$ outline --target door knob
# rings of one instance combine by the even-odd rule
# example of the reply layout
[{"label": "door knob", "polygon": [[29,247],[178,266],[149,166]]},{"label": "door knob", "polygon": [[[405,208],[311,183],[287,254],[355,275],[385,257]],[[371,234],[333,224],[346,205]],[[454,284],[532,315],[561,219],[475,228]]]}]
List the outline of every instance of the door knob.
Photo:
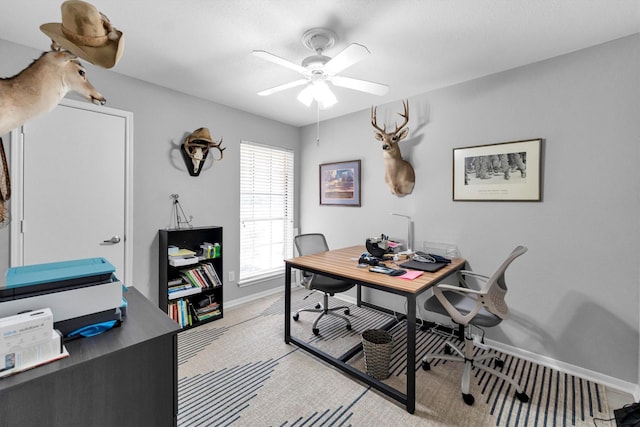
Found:
[{"label": "door knob", "polygon": [[116,236],[114,236],[110,239],[102,241],[104,242],[102,243],[107,243],[116,244],[120,242],[121,241],[120,237]]}]

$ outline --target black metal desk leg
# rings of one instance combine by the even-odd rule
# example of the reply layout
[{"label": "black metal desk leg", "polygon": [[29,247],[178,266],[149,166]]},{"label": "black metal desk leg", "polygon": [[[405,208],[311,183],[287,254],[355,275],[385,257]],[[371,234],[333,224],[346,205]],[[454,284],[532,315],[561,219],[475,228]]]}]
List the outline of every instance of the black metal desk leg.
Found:
[{"label": "black metal desk leg", "polygon": [[284,313],[285,317],[284,340],[287,345],[290,343],[291,333],[291,268],[287,263],[285,266],[285,302]]},{"label": "black metal desk leg", "polygon": [[407,297],[408,306],[407,311],[407,369],[406,373],[407,381],[407,411],[412,414],[415,412],[415,381],[416,337],[416,298],[414,294]]}]

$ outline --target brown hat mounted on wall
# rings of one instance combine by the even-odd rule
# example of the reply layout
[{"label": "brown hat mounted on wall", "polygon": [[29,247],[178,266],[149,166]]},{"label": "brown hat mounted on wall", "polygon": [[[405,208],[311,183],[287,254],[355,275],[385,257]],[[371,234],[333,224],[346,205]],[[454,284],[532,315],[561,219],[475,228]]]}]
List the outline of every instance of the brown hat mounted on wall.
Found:
[{"label": "brown hat mounted on wall", "polygon": [[68,0],[61,4],[62,23],[46,23],[39,27],[54,43],[71,52],[77,56],[95,65],[105,68],[111,68],[117,64],[124,50],[124,38],[123,33],[112,26],[108,18],[89,3],[79,0]]},{"label": "brown hat mounted on wall", "polygon": [[221,147],[223,138],[218,142],[212,139],[208,128],[203,127],[197,129],[191,133],[185,138],[185,142],[181,146],[181,151],[189,172],[190,176],[198,176],[207,157],[210,148],[217,148],[221,156],[218,158],[213,160],[222,160],[223,156],[223,152],[227,147]]}]

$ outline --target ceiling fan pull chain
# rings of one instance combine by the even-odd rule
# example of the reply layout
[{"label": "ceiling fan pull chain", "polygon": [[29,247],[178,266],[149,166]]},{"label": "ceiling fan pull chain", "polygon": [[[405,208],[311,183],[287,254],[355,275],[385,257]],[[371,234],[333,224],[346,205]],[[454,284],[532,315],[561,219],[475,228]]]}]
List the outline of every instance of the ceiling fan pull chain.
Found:
[{"label": "ceiling fan pull chain", "polygon": [[317,101],[316,100],[317,114],[317,145],[319,148],[320,134],[320,125],[319,127],[320,122],[319,118],[320,110],[319,102]]}]

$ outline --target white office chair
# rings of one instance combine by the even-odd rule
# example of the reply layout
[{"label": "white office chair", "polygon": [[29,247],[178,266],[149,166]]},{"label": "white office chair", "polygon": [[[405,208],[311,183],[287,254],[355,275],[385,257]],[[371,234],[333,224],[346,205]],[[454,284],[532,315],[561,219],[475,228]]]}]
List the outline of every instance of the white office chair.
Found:
[{"label": "white office chair", "polygon": [[[315,320],[311,329],[315,335],[319,335],[318,323],[323,316],[330,315],[344,319],[347,323],[346,328],[351,331],[351,324],[348,318],[335,312],[344,309],[344,314],[349,316],[350,312],[348,306],[341,306],[329,308],[328,301],[328,297],[332,296],[336,293],[344,292],[352,288],[354,284],[349,282],[337,280],[326,276],[314,274],[303,271],[303,277],[302,282],[305,287],[312,290],[318,290],[324,293],[323,304],[317,304],[315,308],[306,308],[296,311],[293,315],[293,320],[298,321],[299,317],[299,313],[305,311],[322,313]],[[293,240],[299,255],[311,255],[316,253],[325,252],[329,250],[324,234],[316,233],[298,235]]]},{"label": "white office chair", "polygon": [[[455,286],[444,284],[436,285],[433,289],[434,295],[425,301],[424,306],[426,310],[449,316],[456,324],[464,326],[465,343],[464,352],[450,341],[445,343],[445,354],[428,354],[424,356],[422,365],[424,370],[430,370],[429,359],[440,359],[461,362],[465,363],[461,386],[463,399],[466,404],[473,405],[475,398],[469,393],[470,377],[472,368],[480,369],[498,377],[511,384],[516,389],[516,397],[523,402],[527,402],[529,398],[522,388],[516,381],[495,369],[477,362],[494,359],[495,367],[500,368],[505,364],[496,353],[491,351],[479,356],[474,356],[474,348],[475,344],[471,326],[482,327],[492,327],[499,324],[508,317],[508,308],[505,302],[505,296],[507,289],[505,278],[505,271],[512,262],[528,250],[525,246],[517,246],[494,274],[490,277],[464,270],[458,272],[459,281],[464,286]],[[484,282],[481,290],[470,289],[464,277],[472,277]],[[481,348],[489,349],[482,342]]]}]

